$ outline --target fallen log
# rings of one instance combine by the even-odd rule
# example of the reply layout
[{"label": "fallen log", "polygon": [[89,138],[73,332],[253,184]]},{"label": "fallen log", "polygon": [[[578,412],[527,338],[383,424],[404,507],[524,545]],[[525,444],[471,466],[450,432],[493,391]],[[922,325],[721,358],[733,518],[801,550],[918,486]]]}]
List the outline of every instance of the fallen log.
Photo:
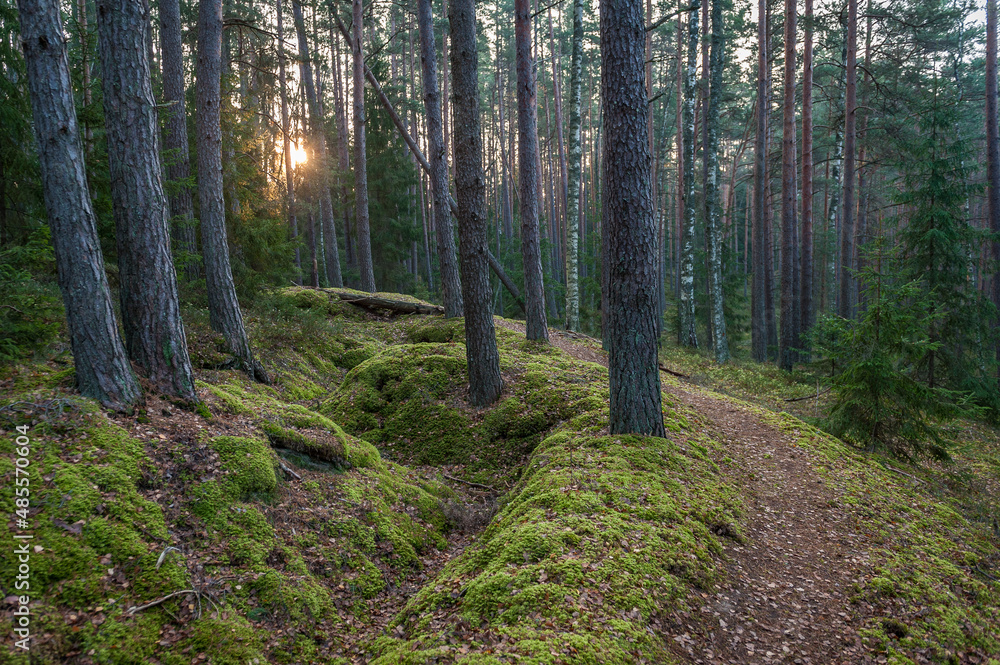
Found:
[{"label": "fallen log", "polygon": [[658,365],[659,370],[663,371],[673,376],[680,378],[686,379],[690,379],[690,376],[675,371],[668,368],[660,362]]},{"label": "fallen log", "polygon": [[437,305],[392,299],[376,296],[362,295],[354,292],[342,291],[331,289],[323,289],[323,290],[345,302],[370,310],[387,310],[401,313],[431,315],[444,314],[444,307]]},{"label": "fallen log", "polygon": [[831,390],[831,388],[829,387],[821,392],[801,397],[791,398],[785,398],[784,401],[787,402],[794,402],[801,401],[809,399],[815,399]]}]

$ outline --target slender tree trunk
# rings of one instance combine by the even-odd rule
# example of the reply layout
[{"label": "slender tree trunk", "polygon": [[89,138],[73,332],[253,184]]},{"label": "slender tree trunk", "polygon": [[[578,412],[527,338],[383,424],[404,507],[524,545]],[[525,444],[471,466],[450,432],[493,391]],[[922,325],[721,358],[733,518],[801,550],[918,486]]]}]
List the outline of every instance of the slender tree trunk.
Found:
[{"label": "slender tree trunk", "polygon": [[785,0],[785,48],[782,159],[782,228],[780,333],[778,366],[783,370],[791,371],[793,363],[793,354],[797,344],[795,337],[796,323],[794,318],[795,308],[794,280],[795,258],[794,232],[796,224],[796,184],[795,151],[796,128],[795,117],[795,71],[796,9],[795,0]]},{"label": "slender tree trunk", "polygon": [[115,318],[86,177],[83,146],[80,138],[59,3],[55,0],[19,0],[21,46],[25,57],[27,80],[37,142],[44,200],[48,215],[60,289],[65,307],[77,385],[83,395],[99,401],[106,407],[119,410],[143,403],[142,393],[125,351]]},{"label": "slender tree trunk", "polygon": [[253,355],[235,290],[229,257],[223,196],[221,118],[220,114],[222,53],[222,0],[202,0],[199,7],[198,32],[198,55],[196,69],[196,134],[199,196],[203,251],[211,328],[222,334],[242,370],[255,380],[267,383],[269,379],[263,368]]},{"label": "slender tree trunk", "polygon": [[[164,129],[163,133],[167,179],[174,183],[173,191],[169,196],[169,206],[173,221],[172,228],[176,247],[186,259],[182,264],[185,280],[192,281],[198,278],[196,227],[193,211],[193,196],[187,182],[190,177],[189,149],[185,103],[181,22],[179,0],[162,0],[159,9],[164,109]],[[89,64],[84,60],[85,77],[89,78]],[[85,2],[81,2],[81,15],[85,15]]]},{"label": "slender tree trunk", "polygon": [[715,360],[719,363],[727,362],[730,356],[726,331],[723,297],[722,242],[722,231],[720,221],[719,172],[718,154],[719,150],[719,112],[723,91],[724,31],[721,0],[712,0],[711,16],[712,24],[710,66],[710,95],[706,97],[708,105],[706,111],[707,141],[705,147],[705,157],[707,176],[705,183],[706,215],[706,241],[708,252],[710,314],[713,334],[712,338]]},{"label": "slender tree trunk", "polygon": [[291,129],[289,121],[286,75],[286,54],[284,44],[284,34],[282,4],[282,0],[276,0],[279,78],[279,91],[281,107],[281,128],[283,139],[283,159],[284,163],[286,199],[288,218],[289,236],[295,244],[295,264],[297,271],[296,277],[297,283],[301,284],[302,267],[301,262],[301,253],[298,241],[298,227],[294,186],[290,133]]},{"label": "slender tree trunk", "polygon": [[581,145],[581,94],[583,30],[582,16],[583,12],[582,0],[573,0],[573,28],[571,66],[568,154],[567,243],[566,270],[567,274],[566,301],[566,329],[572,331],[580,330],[579,311],[580,307],[579,298],[579,248],[580,236],[579,221],[580,215]]},{"label": "slender tree trunk", "polygon": [[644,50],[645,24],[641,0],[608,0],[600,8],[601,62],[601,95],[606,121],[605,145],[615,148],[603,151],[603,171],[606,182],[602,215],[602,227],[605,240],[604,281],[608,289],[607,333],[606,340],[609,352],[610,413],[609,427],[612,434],[632,433],[665,436],[661,403],[661,390],[657,353],[657,263],[650,181],[650,158],[647,137],[647,101],[644,80]]},{"label": "slender tree trunk", "polygon": [[147,50],[147,40],[150,29],[148,7],[143,0],[98,0],[97,19],[111,183],[121,287],[120,294],[126,347],[129,357],[159,390],[197,402],[193,375],[180,314],[175,271],[170,251],[169,212],[162,182],[155,101],[153,96]]},{"label": "slender tree trunk", "polygon": [[442,133],[442,118],[437,79],[437,67],[432,4],[432,0],[418,0],[418,17],[421,45],[421,60],[423,77],[424,99],[427,122],[427,136],[431,183],[434,205],[434,222],[446,317],[462,316],[463,311],[462,288],[456,256],[456,250],[448,200],[447,159]]},{"label": "slender tree trunk", "polygon": [[485,406],[495,402],[503,389],[493,318],[490,309],[490,287],[487,269],[487,221],[485,201],[485,183],[482,161],[482,140],[480,128],[475,6],[474,0],[450,0],[449,15],[452,41],[451,60],[454,111],[455,173],[459,226],[459,246],[465,319],[465,331],[470,389],[469,400],[472,405]]},{"label": "slender tree trunk", "polygon": [[752,267],[753,271],[751,329],[752,357],[759,362],[766,362],[768,355],[768,320],[766,314],[766,293],[769,282],[767,272],[766,211],[767,152],[768,114],[769,107],[767,77],[768,57],[766,0],[758,0],[758,76],[757,85],[755,154],[754,173]]},{"label": "slender tree trunk", "polygon": [[694,167],[695,155],[694,145],[695,139],[695,106],[697,90],[696,77],[699,31],[698,27],[700,0],[694,0],[688,13],[688,22],[687,66],[685,74],[684,107],[683,120],[684,222],[682,246],[679,308],[680,332],[679,341],[682,346],[698,347],[695,312],[694,276],[694,248],[696,215]]},{"label": "slender tree trunk", "polygon": [[317,88],[314,84],[309,46],[301,6],[296,0],[292,0],[293,15],[298,41],[301,77],[304,87],[309,110],[313,148],[316,159],[312,169],[316,176],[317,199],[319,203],[319,219],[324,241],[324,261],[327,282],[334,287],[343,287],[343,282],[333,212],[329,178],[329,168],[327,156],[325,124]]},{"label": "slender tree trunk", "polygon": [[[989,228],[995,235],[992,245],[993,261],[1000,267],[1000,130],[998,130],[997,37],[997,0],[987,0],[986,86],[987,159],[987,189]],[[995,305],[1000,312],[1000,272],[994,272],[992,283],[992,296]],[[996,356],[998,364],[998,380],[1000,380],[1000,341],[996,348]]]},{"label": "slender tree trunk", "polygon": [[352,44],[353,66],[353,92],[355,139],[355,188],[358,268],[360,273],[361,290],[371,292],[376,290],[372,259],[368,202],[367,169],[365,130],[364,85],[363,32],[363,0],[353,0],[353,31]]},{"label": "slender tree trunk", "polygon": [[[558,148],[558,156],[560,167],[560,190],[558,196],[561,210],[565,215],[567,211],[568,187],[568,170],[566,149],[564,141],[563,129],[562,96],[559,78],[559,64],[561,59],[556,45],[551,14],[551,8],[547,12],[549,33],[550,55],[553,89],[554,110],[555,118],[554,123]],[[559,248],[558,236],[554,240],[554,248]],[[557,279],[557,270],[553,270],[553,279]],[[552,221],[557,224],[556,218]]]},{"label": "slender tree trunk", "polygon": [[[331,35],[332,65],[334,74],[335,94],[335,109],[337,128],[338,179],[340,192],[342,217],[344,225],[345,251],[348,269],[356,268],[357,264],[351,230],[350,215],[350,199],[347,181],[350,170],[349,155],[349,145],[350,141],[345,109],[346,105],[346,96],[342,74],[340,55],[340,42],[334,35],[333,25],[331,25]],[[334,20],[340,22],[339,17],[334,8]],[[351,42],[348,38],[344,37],[346,43]]]},{"label": "slender tree trunk", "polygon": [[855,207],[856,109],[856,92],[857,80],[856,63],[857,41],[857,0],[848,0],[848,27],[846,69],[845,132],[845,160],[843,178],[843,211],[841,227],[840,286],[838,304],[838,314],[844,318],[852,318],[854,312],[852,297],[854,291],[852,274],[854,250],[853,246],[854,234]]},{"label": "slender tree trunk", "polygon": [[[684,34],[682,18],[683,14],[679,14],[677,22],[677,63],[676,82],[677,86],[676,117],[676,164],[677,182],[676,199],[677,205],[675,255],[675,281],[673,287],[674,296],[679,299],[683,259],[681,255],[684,237],[684,222],[685,218],[684,199],[686,191],[684,177],[683,158],[684,152],[684,84],[685,80],[683,55],[684,49]],[[684,0],[678,1],[683,4]]]},{"label": "slender tree trunk", "polygon": [[[805,15],[803,63],[802,112],[802,243],[801,276],[801,314],[800,331],[803,336],[807,335],[811,329],[815,319],[812,294],[813,288],[813,159],[812,151],[813,147],[812,71],[813,25],[813,0],[805,0]],[[800,346],[805,344],[800,338]],[[802,359],[808,361],[808,355]]]},{"label": "slender tree trunk", "polygon": [[522,260],[524,268],[526,312],[526,335],[529,340],[549,340],[545,312],[545,297],[539,235],[537,188],[538,174],[536,170],[538,147],[536,87],[534,75],[535,64],[531,51],[531,35],[530,0],[515,0],[515,26],[518,112],[518,141]]}]

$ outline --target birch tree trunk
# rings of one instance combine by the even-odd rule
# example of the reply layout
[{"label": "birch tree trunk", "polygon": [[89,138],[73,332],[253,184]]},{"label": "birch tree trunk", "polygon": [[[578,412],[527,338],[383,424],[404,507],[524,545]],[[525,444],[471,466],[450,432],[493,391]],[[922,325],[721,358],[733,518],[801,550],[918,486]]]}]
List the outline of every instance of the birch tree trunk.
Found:
[{"label": "birch tree trunk", "polygon": [[126,348],[130,358],[160,391],[197,402],[192,371],[179,309],[175,271],[170,251],[169,211],[162,180],[155,100],[153,96],[147,46],[151,28],[148,4],[143,0],[100,0],[97,4],[97,20],[112,197],[121,285],[120,296]]},{"label": "birch tree trunk", "polygon": [[465,313],[465,331],[470,388],[469,401],[473,406],[486,406],[496,401],[503,389],[494,324],[490,306],[491,291],[487,269],[487,220],[485,200],[485,181],[482,162],[482,140],[480,128],[475,6],[474,0],[450,0],[449,7],[451,38],[451,63],[453,91],[455,174],[459,227],[459,246],[463,297]]},{"label": "birch tree trunk", "polygon": [[437,77],[437,57],[434,32],[432,0],[418,0],[418,25],[420,33],[422,74],[427,125],[427,136],[435,231],[442,284],[442,291],[446,317],[462,316],[463,310],[462,286],[457,262],[453,228],[450,214],[447,172],[447,159],[442,133],[442,116]]},{"label": "birch tree trunk", "polygon": [[712,323],[712,345],[716,363],[726,363],[730,356],[726,332],[723,296],[722,246],[720,216],[719,177],[719,113],[723,92],[724,31],[721,0],[712,0],[711,15],[711,50],[709,62],[710,94],[706,97],[707,103],[705,118],[707,130],[707,140],[705,148],[705,158],[707,177],[705,184],[706,216],[706,241],[708,253],[710,315]]},{"label": "birch tree trunk", "polygon": [[797,345],[795,334],[797,324],[795,320],[795,294],[794,285],[795,253],[794,232],[796,224],[796,205],[797,201],[795,157],[796,129],[795,117],[796,13],[795,0],[785,0],[785,45],[782,154],[782,225],[780,333],[778,367],[789,372],[793,364],[793,352]]},{"label": "birch tree trunk", "polygon": [[[173,192],[169,194],[169,207],[176,247],[186,258],[182,265],[185,279],[191,281],[197,279],[199,273],[197,255],[196,223],[193,212],[193,196],[187,182],[190,177],[190,166],[183,62],[182,33],[179,0],[161,0],[159,9],[163,98],[165,103],[163,139],[167,179],[174,182]],[[85,2],[81,8],[85,12]],[[85,61],[85,71],[89,67]]]},{"label": "birch tree trunk", "polygon": [[353,93],[355,140],[354,150],[355,188],[357,243],[357,255],[361,284],[361,290],[371,292],[376,290],[371,249],[370,227],[368,203],[367,168],[366,154],[364,94],[363,24],[363,0],[353,0],[353,32],[352,45],[353,67]]},{"label": "birch tree trunk", "polygon": [[26,64],[27,81],[38,148],[43,194],[51,232],[59,285],[65,307],[77,385],[82,395],[99,401],[106,407],[120,411],[143,402],[142,393],[125,351],[115,318],[86,177],[83,146],[80,138],[59,3],[55,0],[19,0],[20,38]]},{"label": "birch tree trunk", "polygon": [[758,73],[757,86],[753,208],[752,233],[753,237],[752,248],[751,336],[752,356],[758,362],[767,362],[768,331],[766,311],[766,293],[768,282],[766,244],[766,205],[767,157],[766,153],[769,109],[767,78],[768,57],[766,0],[758,0]]},{"label": "birch tree trunk", "polygon": [[583,6],[582,0],[573,0],[573,26],[569,110],[568,146],[567,246],[566,267],[566,329],[572,331],[580,330],[579,311],[579,254],[580,232],[579,225],[580,211],[579,207],[582,151],[581,146],[581,95],[583,28],[582,16]]},{"label": "birch tree trunk", "polygon": [[538,173],[536,169],[538,148],[535,64],[531,51],[531,21],[530,0],[515,0],[515,28],[517,81],[519,180],[521,227],[521,247],[524,270],[526,313],[526,337],[530,340],[549,340],[545,311],[545,297],[539,235],[537,188]]},{"label": "birch tree trunk", "polygon": [[657,355],[657,279],[656,232],[653,220],[650,179],[650,160],[647,132],[648,117],[644,65],[645,22],[641,0],[605,0],[600,6],[601,66],[601,98],[604,105],[605,145],[614,147],[603,151],[603,169],[605,184],[602,224],[606,241],[603,268],[607,290],[606,337],[609,354],[610,412],[609,428],[612,434],[632,433],[659,436],[665,435],[661,403],[661,388]]},{"label": "birch tree trunk", "polygon": [[687,65],[685,79],[683,118],[684,222],[682,243],[679,306],[680,333],[678,342],[683,346],[696,348],[698,345],[695,314],[694,276],[694,259],[695,219],[696,215],[694,167],[695,155],[694,145],[695,137],[695,108],[697,89],[697,65],[699,30],[699,16],[700,0],[694,0],[688,13]]},{"label": "birch tree trunk", "polygon": [[229,256],[223,195],[222,144],[220,105],[221,101],[222,13],[221,0],[202,0],[199,7],[198,32],[198,54],[196,68],[196,136],[198,168],[198,191],[200,206],[202,241],[211,328],[223,335],[240,368],[253,379],[265,383],[270,382],[267,374],[253,355],[235,290]]}]

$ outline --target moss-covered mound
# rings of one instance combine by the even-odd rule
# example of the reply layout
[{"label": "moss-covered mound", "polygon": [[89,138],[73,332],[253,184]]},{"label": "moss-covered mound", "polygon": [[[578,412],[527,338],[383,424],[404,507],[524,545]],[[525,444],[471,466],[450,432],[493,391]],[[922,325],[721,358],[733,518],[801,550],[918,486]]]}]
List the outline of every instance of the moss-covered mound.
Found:
[{"label": "moss-covered mound", "polygon": [[664,662],[669,657],[656,628],[683,603],[690,587],[709,588],[716,575],[716,557],[721,551],[716,532],[734,533],[740,501],[698,444],[632,436],[602,437],[561,432],[546,439],[535,452],[510,502],[479,541],[414,598],[397,620],[398,633],[377,642],[380,664],[447,662],[470,663],[501,663],[500,655],[523,662],[625,663]]},{"label": "moss-covered mound", "polygon": [[[472,474],[515,476],[533,449],[553,427],[599,408],[607,402],[606,371],[600,366],[576,360],[552,347],[530,343],[511,331],[501,328],[497,330],[501,356],[501,368],[508,386],[498,402],[485,410],[474,410],[466,405],[467,379],[464,342],[422,342],[393,345],[350,371],[334,395],[319,410],[343,426],[345,430],[379,446],[400,461],[427,464],[465,464]],[[464,339],[460,325],[441,319],[430,319],[406,330],[408,339]]]}]

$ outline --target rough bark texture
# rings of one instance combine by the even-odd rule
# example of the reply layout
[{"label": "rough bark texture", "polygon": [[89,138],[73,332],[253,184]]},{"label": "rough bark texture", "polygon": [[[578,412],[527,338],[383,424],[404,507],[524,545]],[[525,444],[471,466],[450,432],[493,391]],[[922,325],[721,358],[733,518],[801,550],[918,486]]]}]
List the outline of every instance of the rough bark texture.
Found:
[{"label": "rough bark texture", "polygon": [[609,353],[610,408],[610,432],[631,433],[665,436],[661,402],[661,388],[657,356],[657,282],[656,231],[654,226],[650,184],[650,158],[647,137],[647,100],[645,91],[644,56],[645,24],[641,0],[605,0],[600,7],[601,60],[601,96],[604,114],[605,146],[602,165],[605,185],[602,224],[606,241],[604,248],[605,283],[608,290],[605,335]]},{"label": "rough bark texture", "polygon": [[334,220],[330,187],[326,137],[322,108],[314,81],[309,46],[300,3],[293,0],[292,5],[299,50],[301,78],[304,83],[309,112],[315,162],[312,166],[312,170],[316,177],[317,196],[319,203],[319,216],[324,242],[324,261],[327,282],[334,287],[343,287],[343,282],[340,264],[338,243]]},{"label": "rough bark texture", "polygon": [[[805,13],[803,65],[802,110],[802,218],[801,283],[801,308],[800,333],[804,338],[812,328],[815,317],[813,310],[813,159],[812,151],[813,141],[812,77],[813,5],[813,0],[805,0]],[[804,357],[803,361],[808,361],[808,357]]]},{"label": "rough bark texture", "polygon": [[363,0],[353,0],[353,33],[351,42],[353,61],[353,93],[355,140],[354,151],[355,192],[357,241],[357,256],[362,290],[372,292],[376,290],[371,249],[367,178],[364,97],[364,63],[362,46],[363,40]]},{"label": "rough bark texture", "polygon": [[721,223],[721,211],[719,189],[719,112],[723,91],[723,34],[722,0],[712,0],[711,17],[712,24],[709,66],[710,94],[707,98],[706,118],[707,138],[705,149],[706,179],[705,183],[706,221],[706,240],[708,255],[710,316],[712,324],[712,347],[716,362],[723,363],[730,359],[724,316]]},{"label": "rough bark texture", "polygon": [[531,52],[531,14],[529,0],[515,0],[515,24],[518,120],[519,189],[521,224],[521,245],[525,284],[526,318],[526,337],[530,340],[548,340],[539,231],[537,188],[538,173],[536,169],[538,149],[536,88],[534,59]]},{"label": "rough bark texture", "polygon": [[767,55],[766,0],[758,0],[758,66],[754,171],[753,215],[752,226],[752,272],[751,335],[752,357],[759,362],[765,362],[767,358],[768,333],[766,311],[766,300],[767,278],[765,204],[767,172],[766,155],[768,114]]},{"label": "rough bark texture", "polygon": [[422,75],[427,126],[427,135],[435,230],[445,312],[446,317],[462,316],[463,306],[460,276],[457,261],[455,242],[450,213],[447,173],[447,158],[443,141],[441,104],[437,76],[437,58],[434,33],[432,0],[418,0],[418,19],[420,35]]},{"label": "rough bark texture", "polygon": [[211,327],[224,336],[231,352],[240,364],[240,368],[256,381],[269,382],[266,373],[253,356],[234,286],[229,257],[223,195],[222,142],[220,110],[221,90],[222,12],[221,0],[202,0],[199,7],[198,32],[198,53],[196,67],[196,135],[198,170],[198,189],[200,208],[202,238],[210,321]]},{"label": "rough bark texture", "polygon": [[124,409],[142,402],[142,394],[127,357],[116,323],[86,178],[83,146],[80,139],[59,4],[56,0],[19,0],[21,44],[25,56],[28,87],[34,120],[45,204],[49,220],[60,289],[65,307],[78,389],[84,395],[97,400],[110,409]]},{"label": "rough bark texture", "polygon": [[795,157],[796,134],[795,111],[795,67],[796,9],[795,0],[785,0],[785,29],[784,36],[785,46],[782,153],[782,242],[781,263],[780,330],[778,367],[791,371],[793,362],[793,350],[797,346],[795,335],[797,324],[794,317],[795,309],[795,251],[794,234],[796,223],[796,205],[797,201]]},{"label": "rough bark texture", "polygon": [[458,209],[459,237],[462,288],[465,313],[465,330],[470,387],[469,402],[477,406],[485,406],[497,400],[503,388],[493,319],[490,307],[491,292],[487,270],[487,224],[479,110],[478,69],[476,43],[476,24],[474,0],[452,0],[449,4],[454,125],[455,177]]},{"label": "rough bark texture", "polygon": [[143,0],[100,0],[97,4],[97,20],[112,197],[121,288],[120,292],[123,328],[128,356],[160,391],[197,401],[183,326],[180,315],[175,271],[170,251],[169,210],[162,183],[156,109],[147,54],[147,41],[150,29],[148,4]]},{"label": "rough bark texture", "polygon": [[[279,77],[279,91],[281,107],[281,128],[283,144],[283,155],[285,178],[286,201],[288,218],[289,237],[294,241],[298,239],[298,231],[291,151],[291,146],[286,77],[286,55],[284,45],[284,31],[282,11],[282,0],[276,0]],[[301,284],[301,253],[300,248],[296,242],[295,249],[295,264],[298,271],[297,281]]]},{"label": "rough bark texture", "polygon": [[[986,91],[987,153],[987,162],[988,212],[990,228],[996,236],[992,244],[993,259],[1000,267],[1000,129],[998,129],[997,36],[997,0],[987,0]],[[992,295],[994,304],[1000,311],[1000,272],[994,272],[992,283]],[[997,360],[1000,365],[1000,343],[996,349]],[[998,367],[998,379],[1000,379],[1000,367]]]},{"label": "rough bark texture", "polygon": [[679,316],[680,329],[678,342],[683,346],[698,347],[695,315],[694,274],[694,249],[696,213],[694,168],[695,156],[695,108],[697,89],[696,79],[699,32],[699,16],[700,0],[694,0],[688,13],[687,65],[685,75],[683,126],[684,215],[680,275]]},{"label": "rough bark texture", "polygon": [[567,224],[566,275],[566,329],[572,331],[578,331],[580,327],[579,314],[579,248],[580,186],[582,153],[581,146],[581,94],[583,31],[582,15],[583,11],[582,0],[573,0],[573,28],[570,82],[568,144]]},{"label": "rough bark texture", "polygon": [[197,279],[199,271],[197,255],[196,223],[193,212],[193,198],[191,188],[186,184],[190,176],[189,144],[187,132],[183,62],[182,33],[179,0],[161,0],[159,7],[163,99],[166,106],[163,112],[164,122],[163,136],[167,179],[174,183],[169,196],[169,206],[176,249],[188,258],[182,265],[185,278],[189,281]]},{"label": "rough bark texture", "polygon": [[844,318],[851,318],[853,314],[853,279],[852,275],[855,208],[856,110],[856,93],[857,77],[856,66],[857,44],[857,0],[848,0],[848,32],[847,41],[845,97],[845,153],[843,179],[843,211],[841,229],[840,283],[838,305],[838,314]]}]

